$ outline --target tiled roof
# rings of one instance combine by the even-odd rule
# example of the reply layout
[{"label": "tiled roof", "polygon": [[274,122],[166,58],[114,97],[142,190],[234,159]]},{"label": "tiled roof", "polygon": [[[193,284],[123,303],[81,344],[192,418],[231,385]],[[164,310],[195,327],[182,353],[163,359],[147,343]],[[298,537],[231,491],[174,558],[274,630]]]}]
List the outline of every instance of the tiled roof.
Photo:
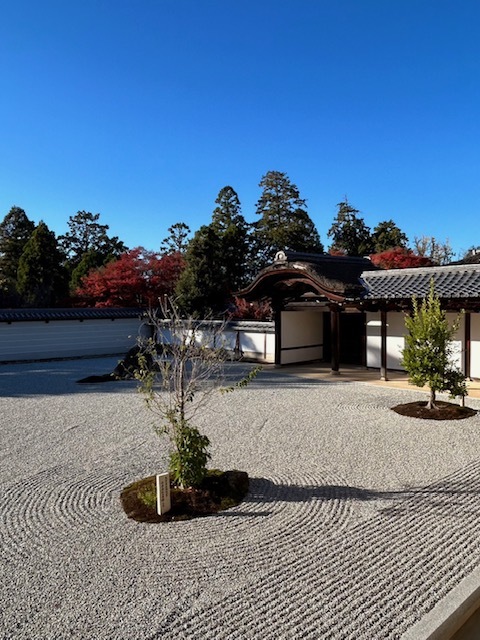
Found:
[{"label": "tiled roof", "polygon": [[316,254],[287,251],[278,252],[274,264],[280,264],[284,262],[291,264],[306,263],[319,275],[324,278],[333,282],[340,282],[346,285],[351,284],[358,285],[360,276],[363,272],[371,270],[377,270],[377,268],[368,258],[345,256],[339,256],[327,254]]},{"label": "tiled roof", "polygon": [[0,309],[0,322],[37,321],[72,320],[99,319],[136,318],[141,316],[146,312],[138,308],[70,308],[62,309],[58,309]]},{"label": "tiled roof", "polygon": [[480,298],[480,264],[466,264],[462,265],[451,265],[439,267],[430,267],[410,269],[398,269],[363,272],[362,277],[366,290],[365,299],[405,299],[414,296],[423,297],[428,294],[432,277],[434,282],[435,293],[441,298]]}]

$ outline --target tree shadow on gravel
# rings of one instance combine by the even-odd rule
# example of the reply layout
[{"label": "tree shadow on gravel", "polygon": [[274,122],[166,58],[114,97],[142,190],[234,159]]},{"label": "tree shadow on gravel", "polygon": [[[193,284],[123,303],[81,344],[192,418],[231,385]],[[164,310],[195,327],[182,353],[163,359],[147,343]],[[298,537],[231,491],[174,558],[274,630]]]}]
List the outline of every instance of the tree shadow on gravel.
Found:
[{"label": "tree shadow on gravel", "polygon": [[[474,486],[470,489],[465,487],[463,483],[457,483],[453,481],[447,481],[434,485],[386,491],[373,490],[345,485],[310,485],[302,486],[298,485],[278,484],[264,478],[250,477],[250,491],[245,501],[268,504],[274,502],[308,502],[313,500],[324,501],[352,501],[365,502],[384,501],[399,502],[379,510],[382,514],[390,516],[395,515],[402,515],[411,509],[413,505],[424,506],[425,504],[436,509],[448,509],[448,513],[458,510],[465,512],[465,507],[459,504],[459,499],[463,497],[471,497],[476,503],[480,494],[480,490]],[[480,505],[474,511],[480,515]]]}]

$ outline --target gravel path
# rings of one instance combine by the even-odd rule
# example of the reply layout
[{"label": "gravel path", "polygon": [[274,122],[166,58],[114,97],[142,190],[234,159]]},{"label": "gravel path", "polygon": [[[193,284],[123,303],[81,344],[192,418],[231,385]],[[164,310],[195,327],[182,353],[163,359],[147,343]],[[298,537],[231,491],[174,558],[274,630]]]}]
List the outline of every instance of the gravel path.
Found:
[{"label": "gravel path", "polygon": [[[187,522],[147,525],[127,520],[117,499],[123,485],[166,468],[166,444],[153,435],[152,420],[132,382],[77,385],[76,379],[112,370],[115,358],[0,366],[0,490],[0,554],[2,558],[0,628],[1,639],[239,639],[398,639],[480,564],[480,417],[451,422],[419,421],[399,416],[389,407],[418,398],[418,392],[385,389],[361,383],[321,382],[266,370],[247,388],[215,399],[209,412],[197,422],[212,440],[212,467],[245,469],[251,477],[251,492],[241,505],[223,514]],[[468,405],[480,410],[480,401],[467,400]]]}]

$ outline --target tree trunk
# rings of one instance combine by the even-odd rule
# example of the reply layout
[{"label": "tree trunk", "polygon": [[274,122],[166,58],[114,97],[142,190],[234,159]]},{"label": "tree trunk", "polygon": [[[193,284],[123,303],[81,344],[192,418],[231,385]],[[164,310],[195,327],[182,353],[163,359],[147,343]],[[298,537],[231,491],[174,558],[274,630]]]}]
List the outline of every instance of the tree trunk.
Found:
[{"label": "tree trunk", "polygon": [[429,399],[427,403],[427,407],[426,408],[430,410],[434,409],[438,409],[437,405],[435,403],[436,398],[436,394],[435,390],[431,389],[430,390],[430,395]]}]

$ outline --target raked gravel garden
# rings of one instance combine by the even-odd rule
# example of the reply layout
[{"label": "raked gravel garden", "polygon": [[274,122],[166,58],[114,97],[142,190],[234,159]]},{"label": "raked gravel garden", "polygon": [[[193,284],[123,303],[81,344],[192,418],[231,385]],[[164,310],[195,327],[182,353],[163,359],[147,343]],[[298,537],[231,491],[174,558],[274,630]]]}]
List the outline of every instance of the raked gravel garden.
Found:
[{"label": "raked gravel garden", "polygon": [[[167,470],[167,442],[153,433],[153,418],[132,380],[81,385],[76,380],[113,370],[116,358],[56,362],[0,365],[0,487],[0,532],[1,576],[0,639],[68,639],[128,640],[179,639],[366,639],[401,638],[480,566],[480,416],[450,421],[421,420],[396,414],[390,407],[419,399],[421,392],[388,389],[363,383],[331,382],[308,379],[265,368],[248,387],[217,397],[196,423],[212,442],[210,467],[247,471],[251,489],[242,504],[212,516],[185,521],[150,524],[127,519],[118,498],[123,487],[140,478]],[[232,378],[249,367],[239,363],[230,366]],[[467,405],[480,410],[480,401],[467,398]]]}]

